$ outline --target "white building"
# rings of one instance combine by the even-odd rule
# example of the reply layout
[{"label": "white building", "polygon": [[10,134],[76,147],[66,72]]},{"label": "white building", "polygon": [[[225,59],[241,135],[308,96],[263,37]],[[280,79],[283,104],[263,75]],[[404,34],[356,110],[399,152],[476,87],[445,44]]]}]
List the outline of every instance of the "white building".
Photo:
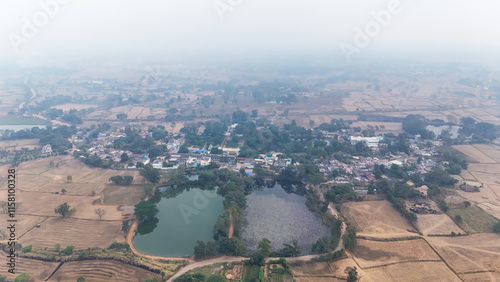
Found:
[{"label": "white building", "polygon": [[368,147],[373,148],[377,148],[379,144],[379,143],[383,138],[382,136],[370,137],[352,136],[351,135],[350,140],[351,144],[354,145],[361,142],[364,142]]}]

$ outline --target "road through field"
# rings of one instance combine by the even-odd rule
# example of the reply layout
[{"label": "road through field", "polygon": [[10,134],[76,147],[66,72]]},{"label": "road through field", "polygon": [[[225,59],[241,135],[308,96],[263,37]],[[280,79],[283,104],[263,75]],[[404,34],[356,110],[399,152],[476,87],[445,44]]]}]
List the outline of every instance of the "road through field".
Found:
[{"label": "road through field", "polygon": [[[166,281],[171,282],[175,279],[181,276],[185,273],[189,271],[197,268],[206,266],[211,265],[216,263],[231,262],[240,262],[249,258],[241,257],[230,257],[224,256],[226,257],[222,257],[193,263],[181,269]],[[326,255],[324,254],[311,254],[313,255],[308,255],[296,257],[286,258],[288,262],[301,261],[307,261],[311,259],[321,255]],[[343,223],[340,238],[339,244],[334,251],[338,251],[344,248],[344,243],[342,238],[344,234],[346,227],[345,223]],[[267,258],[266,261],[275,260],[280,258]]]}]

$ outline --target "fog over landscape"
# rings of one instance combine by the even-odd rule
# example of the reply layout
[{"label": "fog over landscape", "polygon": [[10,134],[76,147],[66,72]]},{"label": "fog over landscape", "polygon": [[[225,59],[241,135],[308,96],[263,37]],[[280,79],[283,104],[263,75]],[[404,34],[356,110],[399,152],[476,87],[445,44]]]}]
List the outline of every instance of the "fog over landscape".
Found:
[{"label": "fog over landscape", "polygon": [[[165,1],[154,0],[145,2],[131,0],[85,1],[26,1],[4,0],[0,5],[0,55],[4,63],[26,62],[32,59],[75,57],[101,59],[110,57],[131,58],[151,57],[159,59],[185,57],[224,57],[239,58],[282,55],[322,55],[328,58],[345,58],[340,44],[348,44],[360,49],[352,58],[357,62],[378,54],[396,55],[409,59],[416,53],[429,52],[457,56],[491,56],[500,45],[497,29],[500,23],[497,13],[500,4],[495,1],[451,1],[410,0],[344,1],[317,0],[313,1],[247,1],[243,0]],[[368,44],[355,45],[355,40],[359,28],[365,35],[368,26]]]}]

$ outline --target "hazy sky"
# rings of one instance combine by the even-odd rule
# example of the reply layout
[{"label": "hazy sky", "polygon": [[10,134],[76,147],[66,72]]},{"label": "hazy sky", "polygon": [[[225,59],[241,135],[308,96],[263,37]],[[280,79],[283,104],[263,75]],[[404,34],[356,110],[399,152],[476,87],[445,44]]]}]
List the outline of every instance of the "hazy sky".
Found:
[{"label": "hazy sky", "polygon": [[[500,47],[500,2],[493,0],[472,1],[468,0],[307,0],[150,0],[0,0],[0,58],[11,60],[25,60],[35,56],[56,55],[108,55],[125,54],[129,56],[178,54],[185,55],[215,54],[248,55],[280,53],[290,54],[309,53],[349,57],[354,60],[363,55],[380,51],[464,49],[470,52],[481,49]],[[380,12],[379,24],[372,12]],[[356,28],[364,32],[360,36]],[[366,35],[367,29],[372,35]]]}]

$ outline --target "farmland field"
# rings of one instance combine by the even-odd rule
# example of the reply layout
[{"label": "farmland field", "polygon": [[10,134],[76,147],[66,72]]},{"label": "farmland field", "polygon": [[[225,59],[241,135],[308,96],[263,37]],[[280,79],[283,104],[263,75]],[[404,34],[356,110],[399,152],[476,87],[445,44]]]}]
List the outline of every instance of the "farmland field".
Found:
[{"label": "farmland field", "polygon": [[[60,192],[63,188],[71,195],[91,195],[93,190],[98,195],[101,191],[109,185],[109,177],[116,175],[130,175],[134,177],[134,183],[139,183],[142,178],[137,171],[112,170],[110,169],[92,168],[77,160],[70,156],[55,157],[39,159],[23,163],[17,168],[17,174],[20,178],[17,184],[18,190],[41,192]],[[67,180],[68,175],[72,176],[72,181]],[[50,165],[51,161],[53,164],[52,168]]]},{"label": "farmland field", "polygon": [[93,201],[99,199],[99,196],[79,196],[37,192],[27,192],[21,190],[17,192],[17,200],[21,206],[17,209],[18,214],[45,216],[60,216],[54,212],[54,209],[61,204],[66,203],[72,207],[70,208],[75,208],[75,213],[70,217],[88,219],[98,219],[98,217],[95,213],[95,209],[100,208],[105,210],[105,215],[101,218],[104,220],[121,220],[121,212],[117,211],[116,206],[96,205],[92,205]]},{"label": "farmland field", "polygon": [[357,244],[352,252],[355,257],[356,262],[364,269],[388,264],[412,261],[440,261],[440,259],[424,240],[420,239],[402,241],[386,242],[372,241],[360,239],[357,239]]},{"label": "farmland field", "polygon": [[[16,257],[16,274],[23,272],[29,273],[31,277],[35,279],[34,281],[42,281],[50,275],[56,268],[59,264],[59,262],[48,262],[37,260],[29,259],[20,257]],[[12,279],[17,275],[11,275],[13,274],[8,275],[7,269],[7,265],[4,263],[0,263],[0,276],[7,276],[8,279]],[[2,258],[6,257],[8,255],[4,252],[0,251]]]},{"label": "farmland field", "polygon": [[68,262],[64,263],[60,269],[47,281],[75,281],[79,276],[84,277],[88,281],[100,281],[104,282],[111,281],[122,281],[141,282],[148,278],[153,278],[160,279],[162,276],[144,269],[119,262],[110,260],[90,260],[88,261]]},{"label": "farmland field", "polygon": [[459,225],[466,231],[471,233],[484,232],[491,232],[494,224],[498,222],[494,217],[488,214],[481,209],[475,206],[471,206],[467,208],[450,208],[447,213],[453,218],[458,215],[462,216],[463,222]]},{"label": "farmland field", "polygon": [[145,194],[144,190],[144,186],[138,185],[131,185],[123,186],[113,185],[109,185],[102,191],[103,195],[103,204],[110,205],[134,205],[141,201],[144,198]]},{"label": "farmland field", "polygon": [[[488,233],[486,234],[477,234],[468,236],[448,237],[429,237],[429,241],[431,244],[449,265],[458,273],[469,272],[494,271],[498,274],[500,271],[500,235],[496,234]],[[486,276],[490,276],[489,281],[494,281],[490,278],[494,275],[490,273]]]},{"label": "farmland field", "polygon": [[378,237],[399,237],[416,235],[416,230],[410,225],[406,219],[401,216],[399,212],[395,210],[387,200],[383,200],[381,201],[373,201],[349,202],[342,205],[342,210],[348,221],[356,227],[358,235],[362,235]]},{"label": "farmland field", "polygon": [[246,282],[257,280],[258,280],[259,276],[260,267],[258,266],[252,265],[254,266],[247,266],[244,268],[243,281]]},{"label": "farmland field", "polygon": [[377,267],[363,270],[367,273],[363,277],[363,281],[371,281],[375,282],[382,281],[457,281],[461,281],[443,262],[439,261],[440,262],[405,262],[381,267]]},{"label": "farmland field", "polygon": [[[346,279],[348,275],[344,272],[347,267],[351,267],[356,266],[356,262],[350,257],[336,261],[327,263],[325,262],[308,262],[292,263],[292,267],[291,267],[294,278],[298,281],[340,281],[336,279]],[[358,272],[363,275],[363,270],[358,268]]]},{"label": "farmland field", "polygon": [[461,234],[465,233],[461,228],[457,226],[449,216],[445,214],[417,214],[418,221],[417,219],[416,225],[420,232],[425,235],[449,235],[453,232],[457,234]]},{"label": "farmland field", "polygon": [[122,225],[121,221],[110,221],[88,220],[68,218],[52,217],[43,222],[41,228],[34,228],[23,236],[19,241],[24,245],[32,244],[34,248],[45,248],[43,247],[53,248],[57,242],[63,247],[72,245],[77,249],[82,249],[90,247],[96,247],[107,248],[112,242],[125,242],[123,233],[121,230]]}]

